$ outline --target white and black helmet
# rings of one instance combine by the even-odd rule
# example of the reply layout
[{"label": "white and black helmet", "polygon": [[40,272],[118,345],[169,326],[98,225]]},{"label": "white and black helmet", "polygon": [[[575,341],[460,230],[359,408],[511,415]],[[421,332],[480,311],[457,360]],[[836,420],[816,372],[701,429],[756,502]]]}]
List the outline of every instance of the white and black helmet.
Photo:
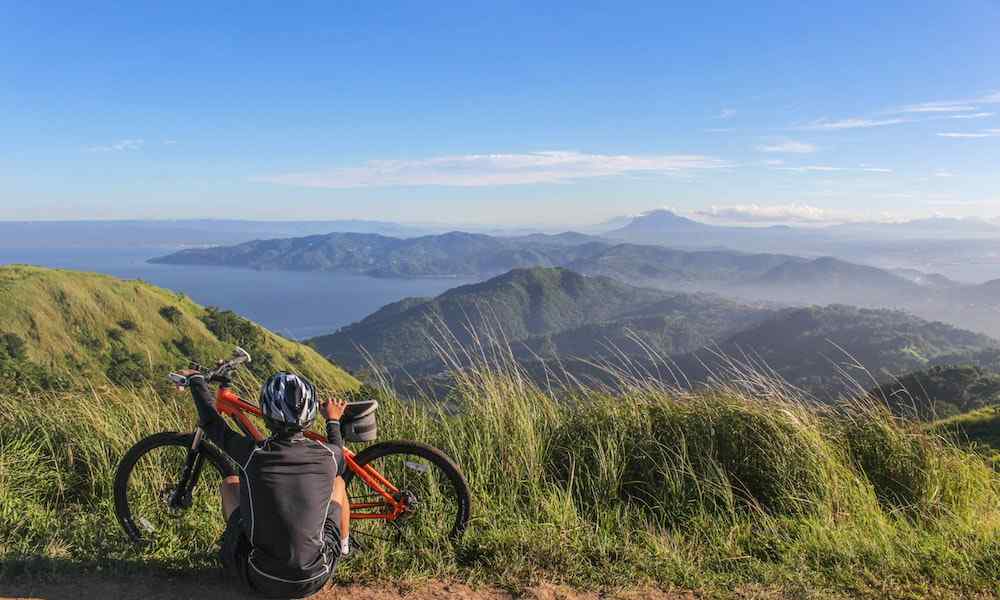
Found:
[{"label": "white and black helmet", "polygon": [[270,426],[282,429],[302,430],[311,426],[318,412],[317,392],[313,384],[303,377],[288,372],[278,372],[269,378],[262,388],[259,401],[263,416]]}]

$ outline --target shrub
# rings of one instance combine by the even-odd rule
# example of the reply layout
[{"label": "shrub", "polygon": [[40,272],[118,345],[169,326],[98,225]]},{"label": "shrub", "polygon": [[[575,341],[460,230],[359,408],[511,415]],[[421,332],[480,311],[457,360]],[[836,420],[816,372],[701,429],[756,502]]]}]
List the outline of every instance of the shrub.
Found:
[{"label": "shrub", "polygon": [[180,338],[172,341],[174,348],[184,357],[190,359],[194,359],[197,355],[194,341],[189,336],[185,335]]},{"label": "shrub", "polygon": [[241,346],[253,356],[253,361],[249,366],[249,370],[258,377],[265,378],[273,372],[274,355],[264,348],[265,337],[259,326],[229,310],[222,310],[209,306],[201,319],[208,329],[221,341]]},{"label": "shrub", "polygon": [[117,322],[118,326],[123,330],[128,331],[136,331],[138,328],[137,324],[133,321],[128,319],[124,319]]},{"label": "shrub", "polygon": [[148,380],[150,376],[150,370],[148,365],[141,354],[130,351],[120,344],[113,344],[107,356],[107,363],[106,374],[109,380],[118,385],[125,386],[140,384]]},{"label": "shrub", "polygon": [[26,358],[26,343],[19,335],[12,333],[2,333],[0,336],[0,354],[4,354],[11,358],[20,360]]},{"label": "shrub", "polygon": [[160,316],[170,323],[174,324],[178,323],[183,314],[176,306],[163,306],[159,311]]}]

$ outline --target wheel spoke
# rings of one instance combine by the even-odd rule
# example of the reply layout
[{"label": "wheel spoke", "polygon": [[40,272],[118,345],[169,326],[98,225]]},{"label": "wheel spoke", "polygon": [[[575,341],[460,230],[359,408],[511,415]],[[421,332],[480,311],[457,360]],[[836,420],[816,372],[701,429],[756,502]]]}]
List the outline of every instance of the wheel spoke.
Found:
[{"label": "wheel spoke", "polygon": [[221,519],[219,489],[221,475],[211,462],[202,457],[197,481],[192,481],[187,490],[180,490],[178,486],[188,455],[188,448],[179,444],[165,444],[150,448],[135,461],[128,479],[126,494],[131,517],[144,541],[159,547],[169,547],[188,550],[205,546],[205,541],[217,539],[224,525]]},{"label": "wheel spoke", "polygon": [[[465,494],[464,482],[451,476],[436,462],[417,452],[410,452],[400,449],[366,459],[364,463],[379,472],[399,490],[396,499],[404,504],[405,510],[395,520],[377,519],[355,520],[351,529],[360,535],[388,544],[386,549],[391,550],[392,546],[401,544],[408,548],[435,546],[449,541],[456,526],[462,506],[461,502],[467,502],[467,496],[460,501],[460,493]],[[348,492],[353,502],[362,502],[373,496],[372,491],[360,477],[349,477]],[[455,488],[461,484],[461,492]],[[385,512],[390,512],[388,504]]]}]

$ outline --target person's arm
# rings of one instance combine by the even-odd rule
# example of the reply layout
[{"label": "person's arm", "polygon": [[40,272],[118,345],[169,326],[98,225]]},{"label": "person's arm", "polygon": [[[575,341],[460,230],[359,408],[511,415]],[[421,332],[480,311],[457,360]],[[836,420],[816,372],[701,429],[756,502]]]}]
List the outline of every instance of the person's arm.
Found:
[{"label": "person's arm", "polygon": [[205,377],[200,373],[193,371],[182,371],[188,378],[188,383],[199,417],[199,425],[205,432],[207,438],[237,462],[242,464],[252,449],[254,443],[240,432],[234,431],[216,409],[214,397]]},{"label": "person's arm", "polygon": [[332,398],[323,404],[321,412],[326,420],[326,429],[327,441],[334,453],[337,466],[337,471],[338,475],[343,475],[346,466],[343,457],[343,443],[340,420],[346,407],[346,401],[336,398]]}]

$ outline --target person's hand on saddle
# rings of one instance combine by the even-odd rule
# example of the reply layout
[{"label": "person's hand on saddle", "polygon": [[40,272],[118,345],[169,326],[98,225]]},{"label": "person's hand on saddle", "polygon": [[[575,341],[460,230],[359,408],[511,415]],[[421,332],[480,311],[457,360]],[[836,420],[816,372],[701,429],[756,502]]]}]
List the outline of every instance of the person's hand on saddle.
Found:
[{"label": "person's hand on saddle", "polygon": [[326,400],[321,406],[321,412],[327,421],[339,421],[343,414],[347,405],[347,401],[343,399],[335,397],[333,397]]}]

